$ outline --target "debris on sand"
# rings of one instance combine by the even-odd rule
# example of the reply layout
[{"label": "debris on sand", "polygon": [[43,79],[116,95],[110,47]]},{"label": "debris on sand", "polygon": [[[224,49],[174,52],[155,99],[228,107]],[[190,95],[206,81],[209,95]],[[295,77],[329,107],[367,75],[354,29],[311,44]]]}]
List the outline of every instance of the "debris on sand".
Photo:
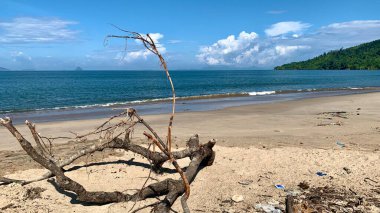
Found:
[{"label": "debris on sand", "polygon": [[271,213],[282,213],[282,211],[278,208],[272,205],[268,204],[256,204],[255,207],[256,210],[260,212]]},{"label": "debris on sand", "polygon": [[343,124],[343,122],[339,121],[335,122],[327,123],[321,123],[316,125],[319,126],[332,126],[330,125],[335,126],[342,126]]},{"label": "debris on sand", "polygon": [[[345,111],[333,111],[331,112],[323,112],[316,114],[319,116],[318,119],[337,120],[333,118],[344,119],[348,119],[348,115],[353,113],[349,113]],[[340,120],[338,120],[334,122],[323,122],[316,125],[318,126],[342,126],[343,124],[344,123]]]},{"label": "debris on sand", "polygon": [[28,188],[26,192],[26,199],[35,200],[33,199],[41,198],[41,193],[45,191],[46,189],[39,187],[31,187],[33,188]]},{"label": "debris on sand", "polygon": [[312,188],[305,192],[299,196],[294,196],[288,195],[286,200],[286,204],[287,212],[380,212],[380,199],[377,197],[371,197],[360,195],[349,190],[343,189],[339,189],[327,186],[323,187]]},{"label": "debris on sand", "polygon": [[7,205],[5,205],[5,206],[0,208],[0,210],[6,210],[6,209],[14,207],[14,205],[15,204],[11,203]]},{"label": "debris on sand", "polygon": [[345,146],[345,144],[339,141],[336,142],[336,143],[340,148],[344,148]]},{"label": "debris on sand", "polygon": [[241,195],[236,195],[232,196],[231,200],[237,203],[242,202],[244,199],[245,198]]},{"label": "debris on sand", "polygon": [[350,174],[352,171],[347,167],[343,167],[343,170],[348,174]]},{"label": "debris on sand", "polygon": [[310,187],[308,183],[304,181],[302,183],[301,181],[298,185],[298,187],[299,187],[304,190],[311,188]]},{"label": "debris on sand", "polygon": [[285,186],[280,184],[274,186],[278,189],[282,189],[283,191],[285,188]]},{"label": "debris on sand", "polygon": [[253,181],[253,180],[244,179],[244,180],[239,181],[238,183],[242,185],[249,185],[254,182]]},{"label": "debris on sand", "polygon": [[323,176],[327,176],[327,173],[326,173],[319,171],[316,173],[317,175],[322,177]]},{"label": "debris on sand", "polygon": [[344,119],[348,119],[348,113],[345,111],[335,111],[331,112],[325,112],[319,113],[316,115],[320,115],[324,116],[325,119],[332,119],[334,117],[342,118]]}]

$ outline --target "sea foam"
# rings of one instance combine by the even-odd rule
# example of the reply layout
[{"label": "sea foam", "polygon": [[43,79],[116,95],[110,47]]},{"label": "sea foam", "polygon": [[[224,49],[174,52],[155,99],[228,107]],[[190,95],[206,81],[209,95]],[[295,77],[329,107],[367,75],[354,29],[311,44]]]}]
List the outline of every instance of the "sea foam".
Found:
[{"label": "sea foam", "polygon": [[269,95],[274,94],[277,92],[275,91],[262,91],[260,92],[250,92],[248,93],[250,96],[265,95]]}]

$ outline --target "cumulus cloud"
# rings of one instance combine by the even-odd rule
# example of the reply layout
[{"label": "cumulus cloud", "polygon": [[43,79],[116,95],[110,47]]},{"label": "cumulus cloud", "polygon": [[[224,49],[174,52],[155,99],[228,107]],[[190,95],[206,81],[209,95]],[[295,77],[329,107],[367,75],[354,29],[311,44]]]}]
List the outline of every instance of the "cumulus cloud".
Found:
[{"label": "cumulus cloud", "polygon": [[222,39],[218,41],[210,46],[202,47],[199,54],[197,56],[200,61],[206,63],[210,65],[228,65],[236,62],[237,61],[241,61],[245,56],[243,55],[250,55],[259,47],[255,47],[254,42],[259,36],[254,32],[248,33],[244,31],[239,34],[237,38],[233,35],[228,36],[226,39]]},{"label": "cumulus cloud", "polygon": [[[308,59],[329,51],[341,48],[345,48],[357,45],[361,43],[372,41],[380,38],[380,20],[359,20],[349,22],[333,23],[329,25],[323,26],[316,30],[306,33],[301,32],[311,25],[300,22],[292,22],[300,24],[289,24],[289,22],[282,22],[272,25],[270,32],[266,31],[267,37],[259,37],[255,32],[249,33],[252,39],[242,39],[245,37],[239,35],[236,39],[233,34],[208,46],[201,47],[197,56],[199,61],[210,66],[215,65],[224,65],[234,67],[255,67],[270,68],[285,63]],[[243,31],[241,34],[249,34]]]},{"label": "cumulus cloud", "polygon": [[298,33],[302,32],[311,26],[310,24],[306,23],[290,21],[288,22],[280,22],[272,25],[267,29],[265,31],[266,35],[269,36],[277,36],[289,33]]},{"label": "cumulus cloud", "polygon": [[77,22],[63,20],[56,18],[52,19],[44,18],[19,17],[7,22],[5,21],[0,21],[0,43],[47,43],[60,42],[70,40],[74,40],[79,32],[69,28],[68,26],[77,24]]},{"label": "cumulus cloud", "polygon": [[[136,40],[136,42],[139,46],[140,44],[139,50],[129,51],[128,52],[128,48],[126,53],[118,53],[115,58],[124,62],[131,62],[137,60],[142,59],[146,60],[148,57],[149,56],[153,55],[153,53],[145,48],[144,48],[142,43],[141,42],[141,41]],[[166,53],[166,49],[165,47],[159,40],[163,38],[164,36],[163,34],[159,33],[149,33],[150,36],[156,45],[157,48],[160,53],[162,54]]]},{"label": "cumulus cloud", "polygon": [[231,35],[224,39],[219,40],[215,43],[209,46],[203,47],[201,48],[197,58],[202,62],[209,65],[228,65],[235,66],[260,65],[264,65],[275,62],[280,58],[297,51],[297,50],[308,49],[310,46],[298,45],[274,45],[270,42],[264,39],[259,39],[258,35],[254,32],[248,33],[243,30],[236,39],[234,35]]}]

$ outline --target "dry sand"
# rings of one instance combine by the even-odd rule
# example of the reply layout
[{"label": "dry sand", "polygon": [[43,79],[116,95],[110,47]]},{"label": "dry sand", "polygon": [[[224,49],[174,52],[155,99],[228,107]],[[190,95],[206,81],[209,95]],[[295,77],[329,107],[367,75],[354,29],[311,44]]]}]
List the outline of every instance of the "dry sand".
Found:
[{"label": "dry sand", "polygon": [[[214,111],[179,113],[175,117],[174,129],[175,143],[182,148],[185,140],[193,133],[199,133],[202,143],[214,137],[218,140],[215,149],[217,156],[213,165],[202,170],[192,184],[192,193],[188,203],[193,212],[258,212],[257,204],[269,204],[283,208],[286,194],[290,192],[297,193],[302,191],[297,185],[301,182],[307,182],[311,188],[329,186],[351,192],[368,199],[380,200],[380,138],[380,93],[310,99],[269,104],[243,106]],[[0,187],[0,212],[127,212],[133,204],[122,203],[99,206],[88,206],[76,203],[70,198],[70,194],[62,194],[57,192],[52,184],[46,181],[42,181],[25,186],[14,184]],[[109,152],[78,161],[78,166],[91,162],[110,162],[105,165],[92,165],[70,172],[69,176],[77,180],[90,190],[132,190],[141,187],[149,170],[133,162],[147,162],[131,153],[119,152]],[[45,172],[18,150],[20,147],[5,129],[0,128],[0,175],[13,178],[31,179]],[[61,135],[71,130],[85,133],[101,123],[102,119],[38,124],[38,130],[46,135]],[[165,133],[168,115],[151,115],[143,117],[162,134]],[[380,212],[379,204],[369,203],[362,212]],[[68,153],[75,144],[56,145],[57,152]],[[44,189],[40,197],[31,195],[29,188],[40,187]],[[244,200],[238,203],[230,202],[233,195],[242,195]],[[143,140],[140,128],[134,133],[136,140]],[[177,174],[169,175],[153,175],[160,180]],[[286,190],[275,189],[274,184],[283,184]],[[24,135],[29,135],[24,126],[18,126]],[[322,177],[315,175],[319,170],[328,174]],[[180,212],[180,207],[177,202],[173,208]],[[345,111],[341,115],[327,112]],[[183,159],[183,165],[189,162]]]}]

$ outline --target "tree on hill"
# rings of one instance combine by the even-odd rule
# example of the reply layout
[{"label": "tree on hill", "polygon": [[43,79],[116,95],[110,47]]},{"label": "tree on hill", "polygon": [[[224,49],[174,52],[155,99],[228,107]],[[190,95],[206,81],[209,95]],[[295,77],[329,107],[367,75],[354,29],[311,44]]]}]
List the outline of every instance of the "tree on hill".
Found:
[{"label": "tree on hill", "polygon": [[328,52],[309,60],[299,62],[295,62],[276,67],[274,68],[277,70],[376,70],[380,69],[380,40],[376,40],[371,42],[362,44],[357,46],[345,49],[341,48],[341,49]]}]

